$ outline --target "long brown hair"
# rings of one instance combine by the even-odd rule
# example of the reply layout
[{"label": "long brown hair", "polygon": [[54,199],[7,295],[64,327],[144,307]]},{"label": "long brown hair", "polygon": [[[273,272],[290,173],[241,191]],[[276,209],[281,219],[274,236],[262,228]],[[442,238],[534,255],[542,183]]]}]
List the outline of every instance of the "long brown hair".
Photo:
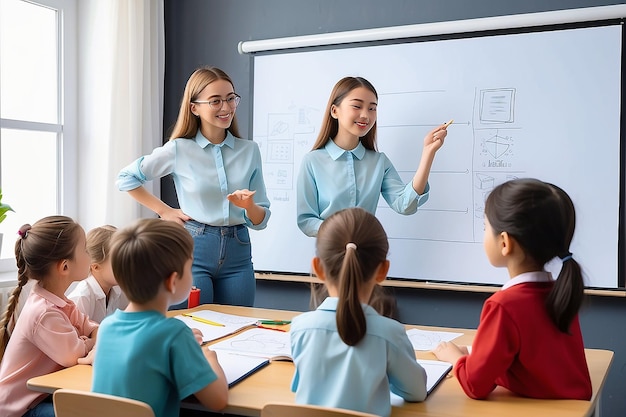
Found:
[{"label": "long brown hair", "polygon": [[[372,279],[376,270],[386,259],[389,246],[386,234],[381,224],[375,216],[363,209],[354,207],[341,210],[326,218],[320,227],[316,242],[316,254],[322,264],[327,280],[337,287],[339,291],[339,299],[336,318],[338,331],[341,338],[347,345],[354,346],[362,340],[366,332],[366,320],[359,297],[359,292],[361,284]],[[352,242],[356,247],[347,244]]]},{"label": "long brown hair", "polygon": [[[312,149],[314,150],[323,148],[330,138],[334,138],[338,132],[338,120],[330,116],[332,105],[339,106],[345,97],[353,90],[360,87],[363,87],[371,91],[378,100],[378,95],[373,85],[367,79],[360,77],[344,77],[336,83],[332,91],[324,114],[320,132]],[[361,142],[366,149],[372,150],[376,150],[376,137],[377,123],[374,124],[367,134],[360,138]]]},{"label": "long brown hair", "polygon": [[[224,80],[230,83],[234,87],[232,80],[225,72],[220,69],[215,67],[208,66],[197,69],[193,72],[189,78],[186,84],[180,106],[179,114],[171,135],[170,140],[178,138],[194,138],[199,128],[199,118],[194,115],[191,111],[191,103],[198,98],[198,96],[206,86],[218,80]],[[239,132],[236,114],[234,114],[231,124],[227,130],[235,137],[240,138],[241,136]]]},{"label": "long brown hair", "polygon": [[18,271],[18,284],[9,297],[7,308],[0,320],[0,361],[3,356],[9,340],[11,330],[8,325],[12,322],[22,289],[30,279],[40,281],[46,278],[52,266],[57,262],[64,259],[73,259],[75,249],[79,239],[79,232],[83,232],[82,227],[71,218],[64,216],[50,216],[41,219],[32,225],[26,224],[21,227],[18,232],[19,236],[15,245],[15,254]]},{"label": "long brown hair", "polygon": [[580,308],[584,295],[584,282],[580,266],[571,256],[569,249],[574,234],[576,218],[573,202],[564,190],[555,185],[529,178],[508,181],[498,186],[489,194],[485,206],[485,214],[495,234],[506,232],[516,239],[526,254],[539,264],[544,265],[553,258],[559,257],[564,260],[558,277],[546,301],[546,306],[549,316],[561,332],[568,333],[570,325]]}]

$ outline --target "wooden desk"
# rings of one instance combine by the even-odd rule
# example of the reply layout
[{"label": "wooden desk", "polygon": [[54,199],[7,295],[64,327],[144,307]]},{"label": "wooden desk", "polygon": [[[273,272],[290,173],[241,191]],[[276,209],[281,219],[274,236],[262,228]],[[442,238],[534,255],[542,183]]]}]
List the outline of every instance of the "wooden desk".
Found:
[{"label": "wooden desk", "polygon": [[[600,403],[600,394],[613,358],[613,352],[605,350],[586,349],[587,360],[592,380],[593,394],[591,401],[572,400],[541,400],[518,397],[503,388],[499,387],[485,400],[474,400],[467,397],[454,377],[450,376],[440,383],[423,403],[406,403],[401,406],[392,406],[392,417],[439,416],[470,416],[493,417],[539,416],[548,414],[552,417],[585,417],[594,415]],[[230,389],[228,405],[224,413],[246,416],[259,416],[262,406],[269,402],[294,402],[296,395],[289,390],[294,370],[292,362],[274,362]],[[78,365],[54,373],[34,378],[28,381],[28,388],[38,391],[51,393],[60,388],[69,388],[87,391],[91,389],[92,367],[85,365]],[[216,305],[204,306],[215,311],[253,317],[269,317],[279,319],[289,319],[300,313],[287,311]],[[463,332],[463,336],[454,340],[460,344],[471,344],[476,330],[415,326],[407,326],[431,330]],[[202,409],[201,405],[195,401],[185,401],[182,407]],[[431,352],[416,352],[417,356],[424,359],[435,359]],[[180,314],[180,310],[169,314]],[[202,309],[202,306],[189,311]]]}]

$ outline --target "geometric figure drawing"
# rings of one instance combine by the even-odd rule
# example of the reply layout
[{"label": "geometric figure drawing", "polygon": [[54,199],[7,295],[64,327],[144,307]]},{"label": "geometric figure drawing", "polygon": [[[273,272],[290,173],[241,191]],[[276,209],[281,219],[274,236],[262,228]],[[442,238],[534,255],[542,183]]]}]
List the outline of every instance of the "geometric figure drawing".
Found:
[{"label": "geometric figure drawing", "polygon": [[482,190],[486,190],[491,189],[494,187],[495,183],[495,178],[489,175],[478,173],[476,173],[476,180],[477,188]]},{"label": "geometric figure drawing", "polygon": [[513,140],[509,137],[500,136],[497,133],[485,141],[483,145],[484,149],[494,158],[498,159],[507,154],[507,152],[510,148]]}]

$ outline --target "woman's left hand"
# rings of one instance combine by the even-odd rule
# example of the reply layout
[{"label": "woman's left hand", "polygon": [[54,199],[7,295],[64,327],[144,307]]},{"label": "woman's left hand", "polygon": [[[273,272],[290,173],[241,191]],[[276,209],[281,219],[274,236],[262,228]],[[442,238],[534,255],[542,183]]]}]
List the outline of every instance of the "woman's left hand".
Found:
[{"label": "woman's left hand", "polygon": [[247,189],[242,190],[237,190],[227,196],[227,199],[236,206],[247,210],[255,205],[253,196],[257,191],[251,191]]}]

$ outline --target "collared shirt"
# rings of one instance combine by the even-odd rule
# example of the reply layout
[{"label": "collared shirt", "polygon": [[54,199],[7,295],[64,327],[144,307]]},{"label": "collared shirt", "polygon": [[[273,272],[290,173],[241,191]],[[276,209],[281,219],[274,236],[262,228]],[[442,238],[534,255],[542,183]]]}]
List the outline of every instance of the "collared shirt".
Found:
[{"label": "collared shirt", "polygon": [[95,341],[88,336],[99,326],[79,310],[71,300],[60,298],[36,284],[34,285],[13,331],[3,358],[0,364],[0,417],[18,417],[23,415],[28,409],[37,404],[48,395],[28,389],[26,382],[31,378],[54,372],[66,367],[76,365],[78,358],[84,357],[93,347]]},{"label": "collared shirt", "polygon": [[316,311],[303,313],[293,319],[290,332],[291,340],[291,352],[296,369],[292,383],[292,391],[296,391],[296,403],[345,408],[387,417],[391,414],[390,391],[409,401],[423,401],[426,397],[426,374],[423,368],[417,363],[414,350],[403,325],[396,321],[379,315],[371,306],[363,305],[367,325],[366,336],[355,346],[348,346],[341,339],[337,330],[336,313],[338,298],[328,296]]},{"label": "collared shirt", "polygon": [[384,153],[366,149],[360,141],[355,149],[347,151],[337,146],[331,138],[323,148],[309,152],[303,157],[297,184],[297,222],[300,229],[308,236],[316,236],[322,221],[339,210],[351,207],[360,207],[375,215],[381,193],[392,210],[405,215],[416,213],[418,207],[428,200],[430,187],[428,183],[423,194],[419,196],[413,188],[412,181],[405,184],[390,161]]},{"label": "collared shirt", "polygon": [[[172,174],[180,206],[183,212],[196,221],[214,226],[231,226],[244,224],[253,229],[258,230],[265,228],[270,215],[269,204],[262,172],[262,163],[258,145],[252,141],[236,138],[229,132],[221,144],[213,144],[198,131],[194,139],[179,138],[169,141],[162,146],[154,149],[152,153],[141,157],[120,171],[117,181],[118,190],[127,191],[140,187],[146,182]],[[261,223],[254,225],[245,214],[245,210],[230,203],[227,199],[227,195],[239,189],[248,189],[255,192],[254,202],[265,209],[265,217]]]},{"label": "collared shirt", "polygon": [[520,274],[508,280],[502,287],[501,291],[519,284],[531,282],[551,282],[553,281],[551,273],[547,271],[534,271]]},{"label": "collared shirt", "polygon": [[93,275],[89,275],[86,279],[80,281],[68,296],[84,314],[85,314],[93,321],[99,323],[107,316],[113,313],[118,309],[122,310],[126,308],[128,304],[128,300],[119,286],[113,286],[110,290],[108,299],[101,286]]}]

